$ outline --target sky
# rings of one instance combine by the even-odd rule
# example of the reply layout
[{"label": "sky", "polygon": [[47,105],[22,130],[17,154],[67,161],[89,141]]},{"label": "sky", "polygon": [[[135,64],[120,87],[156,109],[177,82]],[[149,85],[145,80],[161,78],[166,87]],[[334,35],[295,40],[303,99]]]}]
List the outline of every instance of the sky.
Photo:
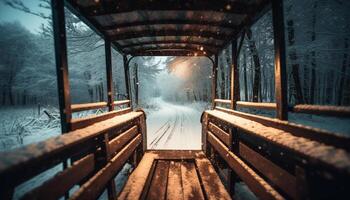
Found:
[{"label": "sky", "polygon": [[[6,5],[5,6],[4,0],[0,0],[0,23],[17,21],[19,22],[30,31],[33,33],[35,33],[39,32],[41,25],[41,24],[45,23],[45,20],[41,18],[12,8]],[[23,1],[26,6],[34,11],[39,11],[45,13],[49,13],[50,11],[51,10],[41,8],[38,6],[40,2],[39,0],[25,0]]]}]

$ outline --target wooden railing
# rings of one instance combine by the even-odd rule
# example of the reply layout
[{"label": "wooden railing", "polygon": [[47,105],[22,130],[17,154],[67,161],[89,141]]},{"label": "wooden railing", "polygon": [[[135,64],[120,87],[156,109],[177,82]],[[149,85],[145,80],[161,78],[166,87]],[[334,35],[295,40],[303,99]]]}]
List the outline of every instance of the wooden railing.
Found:
[{"label": "wooden railing", "polygon": [[[106,102],[96,102],[94,103],[90,103],[76,104],[72,104],[71,107],[71,111],[74,112],[78,112],[88,110],[98,109],[102,108],[106,108],[108,105],[108,103]],[[114,101],[113,104],[115,106],[128,105],[130,107],[131,100],[121,100],[119,101]]]},{"label": "wooden railing", "polygon": [[132,160],[132,164],[137,165],[146,147],[145,139],[146,135],[145,122],[145,113],[140,111],[134,112],[129,112],[114,116],[92,124],[60,136],[52,138],[40,143],[30,145],[7,152],[0,153],[0,199],[11,199],[15,188],[22,183],[29,180],[45,171],[54,167],[61,163],[67,163],[69,160],[72,164],[39,186],[24,194],[24,199],[58,199],[63,196],[67,195],[72,187],[77,185],[81,186],[74,193],[70,195],[70,199],[97,199],[105,189],[107,189],[109,199],[116,199],[117,195],[115,190],[114,179],[117,174],[128,160]]},{"label": "wooden railing", "polygon": [[[311,114],[320,115],[330,116],[341,117],[350,117],[350,106],[334,106],[318,105],[299,104],[295,105],[289,106],[289,110],[290,112],[299,113]],[[237,101],[236,104],[239,107],[251,108],[260,109],[272,110],[276,110],[277,106],[276,103],[257,102],[253,102]],[[231,104],[231,100],[221,99],[214,99],[215,105],[218,104]],[[220,106],[216,106],[214,107],[219,107],[220,109]]]},{"label": "wooden railing", "polygon": [[[310,135],[312,134],[309,128],[289,124],[284,121],[275,120],[262,117],[253,118],[252,115],[236,111],[222,110],[215,109],[203,113],[202,118],[202,139],[203,149],[216,167],[218,172],[226,171],[220,168],[227,168],[229,173],[223,176],[228,185],[230,191],[234,191],[232,187],[237,180],[242,180],[257,197],[263,199],[339,199],[349,194],[350,188],[350,165],[349,140],[339,136],[324,132],[317,134],[318,130],[312,129],[315,136],[307,138],[300,135],[295,131],[301,131]],[[325,140],[313,139],[319,135],[330,138],[331,142]],[[347,148],[341,148],[347,146]]]}]

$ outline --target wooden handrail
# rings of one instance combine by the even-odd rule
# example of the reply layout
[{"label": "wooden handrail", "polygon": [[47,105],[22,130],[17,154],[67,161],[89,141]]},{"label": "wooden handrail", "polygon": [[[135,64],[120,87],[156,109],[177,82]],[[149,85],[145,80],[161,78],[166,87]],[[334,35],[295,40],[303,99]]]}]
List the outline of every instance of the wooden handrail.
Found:
[{"label": "wooden handrail", "polygon": [[310,114],[323,115],[339,117],[350,117],[350,106],[330,106],[320,105],[316,105],[298,104],[300,105],[296,105],[292,106],[290,110],[293,112],[298,113],[305,113]]},{"label": "wooden handrail", "polygon": [[230,104],[231,102],[231,100],[223,99],[215,99],[214,102],[217,103]]},{"label": "wooden handrail", "polygon": [[[100,122],[95,123],[87,127],[58,136],[49,139],[45,141],[29,145],[6,152],[0,152],[0,198],[6,199],[11,198],[15,187],[24,182],[41,173],[70,158],[76,160],[72,166],[65,169],[57,175],[51,178],[42,185],[37,187],[25,196],[35,198],[39,196],[44,198],[49,198],[50,192],[41,193],[41,191],[45,191],[53,185],[60,183],[61,189],[53,192],[51,197],[59,197],[65,194],[67,188],[70,189],[72,185],[80,184],[85,181],[89,182],[89,177],[95,173],[93,177],[99,179],[103,179],[108,178],[104,172],[100,172],[97,166],[101,166],[115,174],[123,163],[132,155],[136,148],[140,149],[145,132],[140,123],[143,123],[140,119],[144,118],[144,112],[129,112],[129,113],[113,117]],[[105,188],[106,181],[97,187]],[[124,131],[119,134],[114,134],[116,130]],[[112,164],[118,162],[118,166]],[[66,178],[70,176],[74,176],[71,178]]]},{"label": "wooden handrail", "polygon": [[[350,106],[336,106],[320,105],[298,104],[297,105],[291,106],[289,107],[289,111],[297,113],[313,114],[317,115],[321,115],[339,117],[350,117]],[[278,104],[274,103],[256,102],[236,101],[236,105],[240,107],[252,108],[263,109],[272,110],[276,110]],[[214,101],[215,103],[230,104],[232,100],[222,99],[215,99]]]},{"label": "wooden handrail", "polygon": [[[218,156],[225,160],[227,165],[236,172],[236,173],[258,197],[265,198],[267,194],[269,199],[277,199],[282,197],[275,193],[280,191],[283,198],[298,199],[302,199],[314,196],[316,191],[318,196],[335,196],[340,197],[349,192],[349,187],[343,188],[344,183],[350,178],[350,152],[338,147],[349,144],[349,138],[343,140],[343,144],[339,144],[342,140],[334,135],[326,135],[334,142],[335,139],[337,146],[329,145],[331,143],[326,140],[313,140],[303,137],[297,133],[291,133],[290,131],[300,132],[303,128],[294,124],[290,124],[286,121],[257,116],[223,108],[215,110],[208,110],[203,113],[202,122],[203,138],[205,138],[203,149],[212,160],[212,163],[220,163],[221,161]],[[226,134],[234,138],[230,143],[226,145]],[[328,189],[323,191],[310,190],[311,187],[319,187]],[[313,129],[313,133],[307,132],[317,138],[319,129]],[[276,191],[272,193],[266,193],[266,187],[270,187],[269,191]],[[325,134],[320,136],[324,139]],[[299,187],[308,185],[309,187]],[[314,174],[315,170],[319,173]]]},{"label": "wooden handrail", "polygon": [[[241,101],[237,101],[236,104],[237,106],[251,108],[263,109],[274,110],[276,109],[276,103],[257,102],[251,102]],[[227,104],[231,104],[231,100],[223,99],[215,99],[214,102],[217,103]]]},{"label": "wooden handrail", "polygon": [[104,120],[109,119],[113,117],[127,113],[132,111],[131,108],[126,108],[124,109],[112,111],[98,115],[95,115],[82,118],[75,119],[71,119],[70,123],[72,131],[73,130],[83,128],[90,125]]},{"label": "wooden handrail", "polygon": [[346,149],[350,151],[350,138],[337,133],[330,132],[325,130],[317,129],[307,126],[297,124],[286,121],[256,115],[237,111],[225,108],[220,107],[216,107],[217,110],[231,114],[251,120],[255,121],[264,125],[269,126],[283,130],[288,132],[296,136],[306,138],[317,141],[327,144]]},{"label": "wooden handrail", "polygon": [[107,102],[95,102],[97,103],[92,103],[76,104],[72,104],[71,107],[72,112],[77,112],[87,110],[97,109],[107,107]]},{"label": "wooden handrail", "polygon": [[241,101],[237,101],[237,106],[251,108],[266,109],[271,110],[275,110],[276,108],[276,103],[257,102],[249,102]]},{"label": "wooden handrail", "polygon": [[130,105],[131,101],[129,100],[120,100],[118,101],[114,101],[113,104],[114,106],[118,106],[128,104]]}]

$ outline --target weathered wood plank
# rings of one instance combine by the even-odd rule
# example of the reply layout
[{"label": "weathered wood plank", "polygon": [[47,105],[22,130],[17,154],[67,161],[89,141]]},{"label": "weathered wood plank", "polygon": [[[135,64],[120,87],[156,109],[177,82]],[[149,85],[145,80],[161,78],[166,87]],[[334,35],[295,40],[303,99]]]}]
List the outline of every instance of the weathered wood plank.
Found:
[{"label": "weathered wood plank", "polygon": [[156,167],[147,196],[147,198],[145,199],[152,200],[160,200],[165,199],[166,195],[167,186],[169,167],[169,161],[162,160],[158,160],[156,166]]},{"label": "weathered wood plank", "polygon": [[208,140],[210,143],[221,156],[236,173],[259,198],[264,199],[285,199],[274,189],[263,179],[257,174],[247,165],[239,158],[231,152],[229,150],[219,139],[215,137],[215,135],[208,131]]},{"label": "weathered wood plank", "polygon": [[229,104],[231,103],[231,100],[227,99],[215,99],[214,102],[216,103]]},{"label": "weathered wood plank", "polygon": [[109,142],[109,153],[113,154],[123,148],[124,145],[133,138],[137,135],[137,133],[138,129],[136,125],[126,131],[122,133],[115,138],[110,141]]},{"label": "weathered wood plank", "polygon": [[137,147],[141,142],[142,138],[140,134],[136,137],[127,145],[114,157],[101,169],[90,179],[83,185],[81,187],[70,199],[95,199],[102,193],[106,186],[108,182],[116,176],[118,172],[123,166],[127,160],[132,154]]},{"label": "weathered wood plank", "polygon": [[[40,199],[44,200],[49,199],[58,199],[64,195],[69,189],[75,185],[84,178],[88,176],[93,171],[95,167],[94,154],[90,154],[75,162],[72,166],[61,172],[38,187],[34,189],[25,195],[22,199],[35,199],[40,200]],[[51,188],[55,188],[54,190]]]},{"label": "weathered wood plank", "polygon": [[331,106],[319,105],[315,105],[297,104],[299,105],[294,105],[292,108],[292,112],[300,113],[304,113],[320,115],[332,116],[339,117],[350,117],[350,106]]},{"label": "weathered wood plank", "polygon": [[73,119],[70,121],[72,130],[76,130],[79,129],[84,128],[93,124],[99,122],[112,118],[116,116],[121,115],[128,113],[132,111],[131,108],[124,108],[126,109],[116,110],[118,111],[113,111],[99,115],[95,116],[91,116],[83,118],[75,119]]},{"label": "weathered wood plank", "polygon": [[184,198],[182,183],[181,166],[181,162],[179,161],[170,161],[169,173],[168,175],[167,194],[167,200],[183,200]]},{"label": "weathered wood plank", "polygon": [[137,168],[135,169],[128,179],[128,180],[123,189],[119,195],[118,199],[120,200],[124,200],[128,199],[132,200],[136,199],[140,199],[144,190],[145,185],[147,185],[147,181],[149,180],[150,181],[153,174],[152,169],[154,160],[156,156],[155,154],[149,153],[145,153]]},{"label": "weathered wood plank", "polygon": [[128,100],[121,100],[117,101],[114,101],[113,104],[115,106],[119,106],[127,104],[130,105],[130,102],[132,101]]},{"label": "weathered wood plank", "polygon": [[[350,153],[343,149],[335,148],[338,146],[345,147],[344,144],[350,144],[349,138],[339,136],[324,132],[318,129],[313,129],[303,126],[287,123],[283,123],[282,121],[270,119],[269,124],[264,117],[256,117],[249,119],[239,115],[252,116],[250,115],[235,111],[230,111],[231,114],[216,110],[212,111],[206,111],[209,115],[211,117],[217,118],[228,124],[241,130],[246,134],[258,137],[272,144],[285,149],[289,151],[298,157],[317,162],[322,166],[327,166],[327,168],[335,170],[339,173],[346,175],[350,174]],[[308,137],[304,138],[307,136],[297,132],[298,129],[300,132],[307,131]],[[332,145],[336,145],[336,147],[327,145],[330,141],[328,140],[333,140]],[[321,142],[317,137],[324,138]],[[311,137],[313,139],[307,139]],[[336,155],[338,156],[331,156]]]},{"label": "weathered wood plank", "polygon": [[201,181],[204,189],[205,196],[210,200],[222,199],[222,200],[226,199],[227,200],[231,199],[231,198],[229,194],[226,190],[219,177],[215,170],[208,159],[204,158],[197,158],[199,159],[195,159],[195,161],[198,171],[199,176],[201,177]]},{"label": "weathered wood plank", "polygon": [[242,101],[238,101],[236,102],[237,106],[250,108],[263,109],[272,110],[276,109],[277,106],[276,103],[256,102],[248,102]]},{"label": "weathered wood plank", "polygon": [[[66,134],[51,138],[45,141],[29,145],[10,151],[0,153],[0,182],[6,180],[12,184],[16,185],[55,165],[60,162],[62,162],[62,158],[68,157],[82,149],[88,147],[96,142],[94,138],[111,130],[123,126],[127,123],[143,115],[141,112],[130,112],[130,113],[114,117],[105,121],[94,124],[89,127],[71,132]],[[22,170],[24,169],[31,169],[29,170]]]},{"label": "weathered wood plank", "polygon": [[107,102],[96,102],[94,103],[75,104],[72,104],[71,107],[72,112],[78,112],[80,111],[89,110],[103,108],[107,107]]},{"label": "weathered wood plank", "polygon": [[202,150],[205,154],[207,150],[207,140],[206,138],[208,126],[208,114],[205,112],[203,112],[201,116],[202,130],[201,134],[202,138],[202,146],[201,144]]},{"label": "weathered wood plank", "polygon": [[296,177],[290,174],[286,171],[259,154],[244,144],[243,143],[239,143],[239,152],[242,157],[243,158],[250,163],[261,173],[274,183],[277,187],[281,188],[284,192],[294,199],[297,199],[296,192],[297,194],[296,187]]},{"label": "weathered wood plank", "polygon": [[210,122],[209,123],[209,130],[217,136],[225,145],[229,147],[233,144],[229,144],[231,143],[230,136],[229,134],[214,124]]},{"label": "weathered wood plank", "polygon": [[163,159],[167,160],[176,159],[192,159],[200,157],[205,157],[203,151],[199,150],[147,150],[149,151],[145,151],[149,154],[154,154],[157,160],[158,159]]},{"label": "weathered wood plank", "polygon": [[341,134],[335,133],[320,129],[313,128],[311,127],[280,120],[246,113],[220,107],[216,107],[217,110],[240,117],[260,123],[264,125],[280,129],[288,132],[294,135],[299,137],[303,137],[317,141],[327,144],[336,146],[337,147],[346,149],[350,152],[350,138]]},{"label": "weathered wood plank", "polygon": [[194,163],[192,162],[187,161],[183,161],[181,164],[182,181],[183,187],[184,199],[189,200],[198,200],[205,199],[201,188],[200,182],[198,178]]}]

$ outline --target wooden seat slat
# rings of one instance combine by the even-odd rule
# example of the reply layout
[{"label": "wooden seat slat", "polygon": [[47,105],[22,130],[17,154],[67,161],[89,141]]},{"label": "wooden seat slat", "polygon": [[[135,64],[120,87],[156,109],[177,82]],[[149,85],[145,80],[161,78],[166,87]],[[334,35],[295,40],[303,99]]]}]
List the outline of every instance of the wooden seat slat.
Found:
[{"label": "wooden seat slat", "polygon": [[181,163],[179,162],[174,161],[170,161],[169,173],[168,175],[167,194],[167,200],[183,200],[184,198],[182,183],[181,172]]},{"label": "wooden seat slat", "polygon": [[167,183],[168,179],[169,166],[169,162],[164,160],[159,160],[156,162],[156,166],[155,169],[146,199],[149,200],[162,200],[166,198]]},{"label": "wooden seat slat", "polygon": [[231,198],[229,194],[222,183],[219,177],[214,168],[208,159],[198,158],[195,161],[198,171],[199,176],[201,177],[201,181],[204,189],[204,191],[208,200],[214,200],[218,199],[225,200],[230,200]]},{"label": "wooden seat slat", "polygon": [[194,163],[192,162],[187,162],[185,161],[181,163],[181,167],[182,181],[183,187],[184,199],[189,200],[198,200],[205,199],[201,187],[199,179],[197,175],[196,169]]}]

